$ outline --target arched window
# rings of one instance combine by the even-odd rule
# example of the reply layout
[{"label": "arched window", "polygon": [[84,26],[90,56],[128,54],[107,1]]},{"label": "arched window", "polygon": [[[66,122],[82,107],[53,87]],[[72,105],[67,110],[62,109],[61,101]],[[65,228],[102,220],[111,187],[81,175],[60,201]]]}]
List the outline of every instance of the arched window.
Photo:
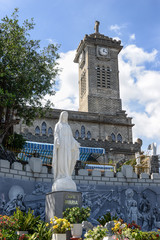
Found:
[{"label": "arched window", "polygon": [[41,129],[42,135],[46,135],[47,126],[45,122],[42,123],[42,128]]},{"label": "arched window", "polygon": [[87,133],[87,138],[90,139],[91,139],[91,132],[89,130]]},{"label": "arched window", "polygon": [[79,131],[77,129],[75,132],[75,138],[78,139],[79,137]]},{"label": "arched window", "polygon": [[111,135],[112,141],[114,141],[115,143],[116,139],[115,134],[113,132]]},{"label": "arched window", "polygon": [[48,135],[50,135],[48,136],[53,135],[53,131],[51,127],[49,127],[48,130]]},{"label": "arched window", "polygon": [[85,138],[85,127],[83,125],[81,128],[81,138]]},{"label": "arched window", "polygon": [[36,135],[40,135],[40,129],[38,125],[35,129],[35,133]]},{"label": "arched window", "polygon": [[122,138],[121,134],[118,134],[117,136],[117,140],[118,142],[122,142]]}]

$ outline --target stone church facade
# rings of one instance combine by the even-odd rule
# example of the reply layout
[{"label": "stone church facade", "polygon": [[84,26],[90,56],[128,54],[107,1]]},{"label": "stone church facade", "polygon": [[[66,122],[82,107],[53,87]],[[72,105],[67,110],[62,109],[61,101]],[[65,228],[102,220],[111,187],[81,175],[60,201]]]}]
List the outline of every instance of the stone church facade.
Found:
[{"label": "stone church facade", "polygon": [[[121,42],[112,39],[99,33],[99,22],[96,20],[95,27],[95,33],[85,36],[78,46],[74,62],[79,64],[79,111],[71,111],[67,110],[69,114],[69,121],[74,137],[80,142],[82,146],[91,147],[98,147],[105,148],[106,152],[105,160],[110,159],[116,160],[132,158],[136,152],[140,151],[142,142],[139,138],[134,144],[132,138],[132,128],[134,125],[131,118],[127,116],[126,112],[122,110],[122,106],[120,97],[119,82],[118,55],[122,48]],[[24,135],[26,139],[32,141],[53,143],[54,135],[54,127],[58,120],[61,110],[59,109],[52,109],[47,113],[43,119],[37,119],[34,121],[32,126],[28,127],[21,123],[15,127],[15,131]]]}]

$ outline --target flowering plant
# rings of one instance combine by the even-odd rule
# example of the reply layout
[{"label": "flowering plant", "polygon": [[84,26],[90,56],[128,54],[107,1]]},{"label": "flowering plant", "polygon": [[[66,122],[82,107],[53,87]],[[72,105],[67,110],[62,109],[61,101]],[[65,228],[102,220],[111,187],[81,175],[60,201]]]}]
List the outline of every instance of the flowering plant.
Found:
[{"label": "flowering plant", "polygon": [[129,228],[133,229],[137,229],[141,230],[141,227],[138,225],[137,225],[133,220],[131,224],[130,222],[127,226]]},{"label": "flowering plant", "polygon": [[134,240],[151,240],[155,239],[156,240],[160,240],[160,235],[156,232],[142,232],[140,229],[142,228],[134,222],[131,223],[127,225],[127,223],[123,223],[123,221],[114,221],[115,223],[114,229],[113,227],[112,230],[115,234],[116,235],[112,237],[112,239],[119,240],[129,240],[127,239]]},{"label": "flowering plant", "polygon": [[65,219],[59,218],[55,216],[54,219],[52,219],[50,220],[50,224],[52,224],[52,228],[54,233],[66,233],[66,232],[68,229],[69,231],[71,226],[69,221]]},{"label": "flowering plant", "polygon": [[133,229],[135,230],[131,230],[131,238],[129,239],[136,239],[151,240],[160,240],[160,236],[159,233],[151,231],[152,232],[143,232],[138,229]]},{"label": "flowering plant", "polygon": [[18,240],[28,240],[29,238],[29,236],[24,234],[21,234],[23,235],[19,236]]},{"label": "flowering plant", "polygon": [[16,219],[12,216],[8,216],[4,215],[5,216],[0,215],[0,238],[1,240],[12,239],[17,239],[17,236],[15,231],[17,230],[18,226],[18,220]]},{"label": "flowering plant", "polygon": [[87,220],[87,219],[90,215],[90,209],[89,207],[83,208],[85,207],[79,208],[81,207],[74,207],[72,208],[67,208],[63,213],[63,217],[69,221],[69,222],[73,224],[76,223],[82,223],[82,222]]},{"label": "flowering plant", "polygon": [[100,240],[104,238],[106,235],[107,237],[107,229],[103,227],[98,225],[98,226],[93,228],[93,230],[90,230],[84,235],[86,240],[92,240],[92,239],[96,240]]},{"label": "flowering plant", "polygon": [[122,222],[124,221],[119,221],[115,220],[114,222],[115,224],[113,229],[112,227],[112,230],[116,235],[117,238],[115,239],[125,239],[125,235],[123,234],[126,229],[127,231],[127,224],[125,223]]},{"label": "flowering plant", "polygon": [[0,215],[0,229],[7,229],[16,230],[18,226],[18,220],[16,219],[12,216]]}]

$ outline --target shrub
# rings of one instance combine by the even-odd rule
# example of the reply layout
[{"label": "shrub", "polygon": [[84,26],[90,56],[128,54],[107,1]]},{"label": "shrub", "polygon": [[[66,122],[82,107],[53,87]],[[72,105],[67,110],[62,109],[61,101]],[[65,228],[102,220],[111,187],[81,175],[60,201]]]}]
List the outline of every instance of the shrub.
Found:
[{"label": "shrub", "polygon": [[18,224],[18,229],[16,230],[27,231],[30,233],[34,233],[34,232],[37,227],[37,226],[40,222],[40,216],[36,217],[33,215],[33,211],[29,210],[27,213],[23,213],[20,209],[17,208],[13,215],[15,219],[16,219]]},{"label": "shrub", "polygon": [[11,135],[10,135],[6,141],[6,143],[7,147],[20,150],[23,149],[24,146],[26,141],[24,137],[20,134],[15,133]]},{"label": "shrub", "polygon": [[97,220],[103,227],[107,222],[111,221],[119,219],[118,218],[118,216],[116,215],[112,217],[110,213],[111,212],[107,212],[107,213],[98,218]]},{"label": "shrub", "polygon": [[87,220],[90,215],[90,209],[89,207],[85,208],[74,207],[72,208],[67,208],[63,213],[63,217],[69,221],[69,222],[73,224],[76,223],[82,223],[82,222]]},{"label": "shrub", "polygon": [[96,226],[98,227],[94,227],[93,230],[90,230],[84,235],[86,240],[92,240],[90,239],[98,240],[102,240],[106,235],[107,237],[107,229],[100,226]]},{"label": "shrub", "polygon": [[51,240],[52,238],[52,234],[53,232],[51,228],[48,223],[46,223],[42,221],[39,221],[41,222],[37,225],[36,232],[31,236],[30,236],[29,240]]}]

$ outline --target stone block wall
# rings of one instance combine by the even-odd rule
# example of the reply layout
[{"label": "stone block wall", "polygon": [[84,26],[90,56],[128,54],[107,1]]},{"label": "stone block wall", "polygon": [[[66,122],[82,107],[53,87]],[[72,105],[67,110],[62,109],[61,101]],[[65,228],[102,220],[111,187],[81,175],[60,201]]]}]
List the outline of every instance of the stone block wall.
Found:
[{"label": "stone block wall", "polygon": [[[135,215],[129,215],[132,205],[136,204],[136,208],[143,219],[139,219],[137,214],[136,222],[141,226],[143,230],[148,231],[154,230],[159,228],[160,220],[159,216],[160,210],[160,174],[156,173],[149,174],[143,173],[138,176],[138,175],[134,173],[132,167],[127,165],[122,167],[122,171],[116,173],[109,171],[98,170],[94,169],[95,170],[80,169],[78,175],[73,174],[73,178],[77,185],[77,191],[82,193],[83,206],[89,206],[91,209],[91,214],[90,221],[99,224],[96,219],[108,211],[114,216],[115,214],[129,223],[134,219]],[[9,162],[5,160],[0,160],[0,214],[7,215],[12,215],[14,210],[18,207],[27,209],[31,208],[34,212],[36,216],[40,215],[41,219],[44,220],[45,214],[45,198],[46,194],[51,192],[53,177],[50,170],[44,165],[40,173],[33,172],[28,164],[24,165],[18,162],[13,163],[11,167]],[[20,201],[16,201],[17,206],[12,204],[20,197]],[[154,219],[154,222],[149,220]]]},{"label": "stone block wall", "polygon": [[[127,165],[124,165],[121,172],[114,173],[114,172],[107,170],[99,170],[93,169],[95,170],[81,169],[79,171],[77,176],[74,171],[72,178],[76,183],[77,184],[95,185],[114,186],[141,186],[145,187],[149,186],[160,187],[160,174],[158,173],[153,173],[150,175],[145,173],[141,173],[139,177],[135,172],[134,173],[132,167]],[[30,167],[28,163],[24,165],[18,162],[14,162],[10,167],[10,165],[9,161],[5,160],[0,160],[0,177],[16,179],[28,181],[38,182],[51,183],[53,182],[53,177],[52,170],[45,166],[42,166],[42,169],[40,173],[34,172],[33,172]]]},{"label": "stone block wall", "polygon": [[88,96],[88,108],[90,112],[97,112],[114,115],[117,112],[122,110],[121,104],[121,100],[119,99],[111,99],[110,97],[110,99],[102,97],[98,97],[95,95],[91,95],[93,96]]},{"label": "stone block wall", "polygon": [[53,175],[49,169],[45,166],[42,166],[42,169],[40,173],[33,172],[30,167],[29,164],[22,164],[19,162],[14,162],[10,167],[10,165],[9,161],[0,159],[0,177],[10,178],[24,180],[28,181],[41,182],[52,182],[53,180]]},{"label": "stone block wall", "polygon": [[132,167],[130,166],[126,166],[130,168],[124,169],[120,172],[114,173],[110,171],[95,170],[89,171],[91,170],[83,169],[79,170],[79,172],[78,176],[73,176],[74,181],[78,184],[85,184],[98,185],[102,185],[109,186],[107,185],[114,186],[141,186],[145,187],[150,186],[155,186],[159,187],[160,185],[160,174],[158,173],[153,173],[150,175],[145,173],[141,173],[139,177],[138,175],[134,173]]}]

